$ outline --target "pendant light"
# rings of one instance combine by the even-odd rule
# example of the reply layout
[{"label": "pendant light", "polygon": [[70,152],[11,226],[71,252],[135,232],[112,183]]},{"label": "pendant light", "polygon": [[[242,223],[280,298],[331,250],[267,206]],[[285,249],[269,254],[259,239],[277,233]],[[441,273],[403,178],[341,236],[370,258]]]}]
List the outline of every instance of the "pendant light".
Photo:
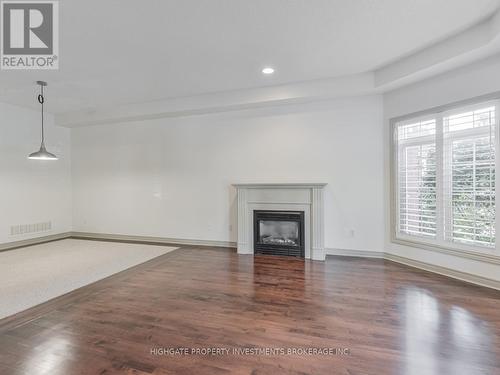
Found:
[{"label": "pendant light", "polygon": [[37,83],[40,87],[40,93],[38,96],[38,101],[41,105],[41,145],[39,150],[30,154],[28,157],[29,159],[40,160],[58,160],[57,156],[47,151],[45,147],[44,140],[44,100],[43,91],[45,86],[47,86],[47,83],[43,81],[37,81]]}]

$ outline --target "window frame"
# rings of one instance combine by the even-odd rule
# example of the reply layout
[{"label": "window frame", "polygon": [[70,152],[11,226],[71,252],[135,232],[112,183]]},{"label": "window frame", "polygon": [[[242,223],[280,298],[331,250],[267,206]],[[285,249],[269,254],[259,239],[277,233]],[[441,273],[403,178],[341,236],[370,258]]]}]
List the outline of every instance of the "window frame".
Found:
[{"label": "window frame", "polygon": [[[400,207],[399,178],[398,164],[400,151],[397,136],[397,127],[405,124],[434,119],[437,123],[434,137],[436,144],[436,150],[442,151],[441,147],[444,147],[443,134],[443,118],[455,114],[481,108],[490,105],[495,106],[495,132],[494,136],[495,154],[495,168],[497,169],[500,164],[500,92],[449,104],[410,114],[389,119],[390,127],[390,218],[390,241],[393,243],[430,250],[461,255],[468,255],[473,258],[478,257],[491,257],[498,261],[500,245],[500,202],[495,203],[495,232],[497,236],[494,247],[476,246],[456,242],[446,241],[443,235],[445,226],[443,209],[447,204],[439,204],[436,197],[436,238],[430,238],[405,234],[399,232]],[[445,190],[443,186],[443,172],[437,169],[443,169],[443,162],[442,152],[437,152],[436,161],[437,176],[436,181],[436,194],[443,194]],[[500,180],[500,173],[495,173],[495,199],[497,195],[497,187]]]}]

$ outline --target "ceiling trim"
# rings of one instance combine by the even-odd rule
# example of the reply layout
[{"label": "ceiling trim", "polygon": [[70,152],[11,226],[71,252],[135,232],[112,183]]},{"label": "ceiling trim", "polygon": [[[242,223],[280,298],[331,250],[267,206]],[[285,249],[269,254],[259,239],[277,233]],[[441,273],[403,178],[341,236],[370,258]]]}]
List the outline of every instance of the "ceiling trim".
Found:
[{"label": "ceiling trim", "polygon": [[401,58],[374,71],[375,86],[387,90],[406,84],[408,79],[418,80],[422,79],[422,73],[437,74],[480,59],[485,58],[500,51],[500,10],[487,18],[461,32]]},{"label": "ceiling trim", "polygon": [[223,112],[279,105],[293,104],[326,98],[354,96],[371,93],[374,85],[373,72],[363,74],[274,86],[245,90],[231,91],[142,103],[118,106],[111,108],[96,110],[86,110],[55,115],[56,124],[60,126],[73,127],[135,121],[160,118],[177,117]]}]

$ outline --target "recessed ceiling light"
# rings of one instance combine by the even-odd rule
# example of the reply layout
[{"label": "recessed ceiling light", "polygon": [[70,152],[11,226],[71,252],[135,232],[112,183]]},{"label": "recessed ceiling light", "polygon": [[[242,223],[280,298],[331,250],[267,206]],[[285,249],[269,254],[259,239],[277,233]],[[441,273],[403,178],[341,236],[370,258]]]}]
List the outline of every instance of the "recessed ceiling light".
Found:
[{"label": "recessed ceiling light", "polygon": [[264,67],[266,68],[262,69],[262,73],[268,75],[272,74],[274,73],[274,69],[270,67]]}]

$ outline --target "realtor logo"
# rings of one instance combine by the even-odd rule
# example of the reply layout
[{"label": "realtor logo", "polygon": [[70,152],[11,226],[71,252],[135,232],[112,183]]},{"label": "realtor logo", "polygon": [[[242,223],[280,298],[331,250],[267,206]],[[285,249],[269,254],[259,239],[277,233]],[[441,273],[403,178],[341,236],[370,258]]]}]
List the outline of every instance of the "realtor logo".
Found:
[{"label": "realtor logo", "polygon": [[1,16],[2,28],[0,66],[4,69],[58,69],[58,1],[1,1]]}]

